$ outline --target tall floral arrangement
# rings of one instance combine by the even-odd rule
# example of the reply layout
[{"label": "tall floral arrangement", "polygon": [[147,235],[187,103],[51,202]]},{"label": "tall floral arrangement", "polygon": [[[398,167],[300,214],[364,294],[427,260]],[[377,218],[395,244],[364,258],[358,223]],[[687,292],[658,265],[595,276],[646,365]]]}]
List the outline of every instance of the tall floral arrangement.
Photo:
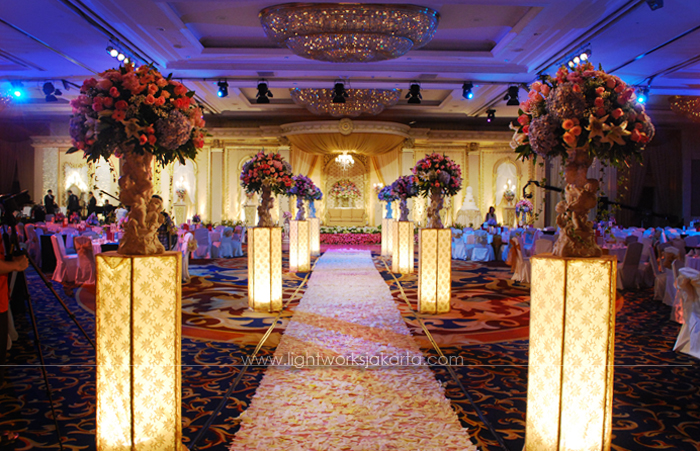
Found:
[{"label": "tall floral arrangement", "polygon": [[431,202],[428,208],[427,213],[428,218],[427,223],[427,228],[444,228],[439,213],[443,205],[445,195],[452,196],[458,193],[461,188],[462,180],[461,167],[448,157],[437,153],[433,153],[418,161],[412,170],[418,193],[424,197],[430,196]]},{"label": "tall floral arrangement", "polygon": [[323,194],[319,187],[315,187],[315,190],[313,194],[308,198],[309,204],[309,217],[312,218],[316,218],[316,214],[315,201],[320,200],[322,200],[323,196]]},{"label": "tall floral arrangement", "polygon": [[626,85],[622,80],[599,69],[588,62],[569,70],[566,66],[559,69],[555,77],[547,77],[544,81],[533,83],[527,100],[521,104],[517,124],[510,125],[515,132],[511,145],[522,160],[534,159],[538,157],[561,157],[565,166],[566,192],[565,199],[556,206],[558,214],[557,223],[563,231],[554,247],[554,254],[560,256],[585,257],[602,255],[596,244],[592,223],[587,219],[588,211],[596,205],[597,200],[598,180],[587,178],[587,171],[594,158],[616,167],[621,167],[641,158],[641,153],[654,134],[654,128],[642,105],[635,101],[634,88]]},{"label": "tall floral arrangement", "polygon": [[295,220],[300,221],[304,221],[305,219],[304,200],[313,200],[313,198],[317,192],[317,188],[311,179],[303,175],[299,174],[292,177],[294,182],[292,186],[288,191],[288,195],[293,195],[297,197],[297,214]]},{"label": "tall floral arrangement", "polygon": [[71,101],[73,112],[70,122],[70,133],[73,146],[68,153],[83,151],[88,161],[106,160],[112,156],[123,157],[122,176],[119,181],[121,203],[130,206],[129,218],[118,251],[123,254],[157,254],[165,251],[154,232],[162,224],[162,201],[152,197],[152,181],[151,164],[153,157],[163,166],[178,159],[183,164],[186,158],[194,159],[198,151],[204,144],[205,129],[202,111],[194,99],[194,92],[169,76],[165,77],[151,66],[142,66],[136,69],[130,63],[121,67],[100,73],[98,78],[91,78],[84,81],[78,97]]},{"label": "tall floral arrangement", "polygon": [[378,200],[387,202],[386,209],[386,219],[392,219],[393,213],[391,203],[399,199],[394,195],[391,184],[386,186],[382,187],[379,191],[377,196]]},{"label": "tall floral arrangement", "polygon": [[517,202],[515,206],[515,210],[519,225],[526,225],[530,224],[532,219],[534,210],[534,206],[530,200],[526,199],[522,199]]},{"label": "tall floral arrangement", "polygon": [[329,194],[333,197],[344,199],[359,199],[361,196],[361,192],[353,182],[346,179],[335,182],[332,186]]},{"label": "tall floral arrangement", "polygon": [[400,200],[400,221],[408,221],[409,210],[407,206],[407,199],[414,197],[419,193],[413,176],[401,176],[390,185],[391,191],[394,196]]},{"label": "tall floral arrangement", "polygon": [[274,225],[271,218],[270,211],[274,204],[272,193],[279,194],[287,194],[288,190],[293,186],[294,182],[292,177],[291,166],[279,153],[266,153],[262,150],[243,165],[241,176],[240,175],[241,184],[245,189],[247,193],[262,193],[261,205],[258,207],[259,227],[273,227]]}]

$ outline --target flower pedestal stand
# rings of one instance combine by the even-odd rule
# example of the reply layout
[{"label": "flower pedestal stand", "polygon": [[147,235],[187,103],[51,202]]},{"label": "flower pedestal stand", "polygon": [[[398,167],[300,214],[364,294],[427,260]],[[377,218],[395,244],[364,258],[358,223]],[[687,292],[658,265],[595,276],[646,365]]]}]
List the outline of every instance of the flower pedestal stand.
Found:
[{"label": "flower pedestal stand", "polygon": [[282,310],[282,227],[253,227],[248,229],[248,286],[249,308],[257,312],[273,312]]},{"label": "flower pedestal stand", "polygon": [[96,303],[96,449],[101,451],[170,450],[181,450],[182,427],[181,410],[181,252],[169,252],[153,255],[123,255],[115,252],[97,254]]},{"label": "flower pedestal stand", "polygon": [[439,314],[450,312],[451,284],[451,229],[424,228],[419,230],[418,298],[418,308],[421,313]]},{"label": "flower pedestal stand", "polygon": [[289,266],[290,272],[308,272],[310,269],[309,222],[305,220],[304,221],[290,220],[289,247]]},{"label": "flower pedestal stand", "polygon": [[320,255],[320,219],[315,217],[308,219],[309,225],[309,243],[310,253],[312,256],[316,256]]},{"label": "flower pedestal stand", "polygon": [[393,231],[392,236],[393,241],[392,260],[392,272],[403,274],[412,274],[414,266],[414,225],[412,221],[394,221],[392,227]]},{"label": "flower pedestal stand", "polygon": [[525,451],[574,450],[609,450],[611,446],[615,320],[615,303],[617,262],[614,256],[604,256],[596,258],[565,258],[546,254],[532,258],[531,310]]},{"label": "flower pedestal stand", "polygon": [[393,233],[394,231],[393,224],[395,220],[391,218],[382,218],[381,243],[382,244],[381,251],[381,255],[386,258],[391,257],[393,249]]}]

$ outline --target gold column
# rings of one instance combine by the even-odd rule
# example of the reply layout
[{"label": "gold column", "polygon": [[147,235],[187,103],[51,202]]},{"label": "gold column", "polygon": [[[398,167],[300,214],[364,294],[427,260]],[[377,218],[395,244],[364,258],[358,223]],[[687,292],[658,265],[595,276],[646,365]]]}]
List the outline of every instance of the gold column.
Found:
[{"label": "gold column", "polygon": [[96,390],[97,394],[96,415],[96,449],[102,451],[180,450],[182,437],[181,400],[181,252],[168,252],[159,255],[129,256],[108,252],[96,255],[97,274],[96,285]]},{"label": "gold column", "polygon": [[392,226],[393,230],[392,272],[403,274],[412,274],[414,266],[414,225],[412,221],[394,221]]},{"label": "gold column", "polygon": [[282,229],[278,227],[254,227],[249,229],[248,242],[248,285],[249,307],[258,312],[274,312],[282,309]]},{"label": "gold column", "polygon": [[611,444],[616,285],[617,261],[612,255],[598,258],[560,258],[548,254],[532,258],[531,311],[525,451],[583,450],[590,451],[610,450]]},{"label": "gold column", "polygon": [[382,229],[381,233],[382,243],[382,257],[391,257],[393,249],[393,230],[394,232],[393,224],[396,220],[389,218],[382,218]]},{"label": "gold column", "polygon": [[450,312],[451,284],[451,229],[431,229],[425,228],[419,230],[419,255],[418,278],[418,307],[420,312],[435,314]]},{"label": "gold column", "polygon": [[309,246],[311,255],[316,256],[320,255],[320,218],[308,218],[309,226]]},{"label": "gold column", "polygon": [[291,272],[306,272],[310,270],[309,223],[307,220],[302,221],[290,220],[289,247],[289,267]]}]

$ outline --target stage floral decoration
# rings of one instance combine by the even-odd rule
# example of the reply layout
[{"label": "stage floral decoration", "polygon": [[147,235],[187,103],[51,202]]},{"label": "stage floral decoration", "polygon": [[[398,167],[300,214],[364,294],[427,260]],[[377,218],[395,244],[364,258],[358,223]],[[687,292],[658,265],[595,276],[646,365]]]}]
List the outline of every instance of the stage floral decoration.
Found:
[{"label": "stage floral decoration", "polygon": [[407,199],[417,196],[418,190],[413,176],[401,176],[390,185],[391,192],[400,202],[400,221],[408,221],[409,210],[407,206]]},{"label": "stage floral decoration", "polygon": [[565,168],[566,191],[564,200],[557,205],[557,224],[563,230],[554,246],[554,255],[569,257],[597,257],[602,253],[596,244],[592,223],[587,219],[589,210],[597,204],[598,180],[587,178],[587,170],[596,157],[602,162],[617,167],[623,167],[635,160],[641,161],[641,153],[654,134],[654,128],[642,105],[635,101],[634,88],[627,85],[617,77],[595,69],[591,63],[584,63],[570,70],[563,66],[554,77],[547,77],[544,81],[533,83],[527,101],[521,103],[517,122],[510,125],[515,131],[511,145],[522,160],[557,157],[561,157]]},{"label": "stage floral decoration", "polygon": [[286,195],[291,187],[295,184],[292,177],[291,166],[279,153],[266,153],[262,150],[243,165],[241,176],[241,184],[245,189],[247,193],[262,193],[261,199],[261,203],[258,207],[258,214],[259,218],[258,227],[274,227],[270,211],[275,203],[271,193]]},{"label": "stage floral decoration", "polygon": [[366,245],[381,244],[381,233],[369,234],[353,233],[355,234],[328,234],[320,233],[320,243],[324,244],[341,245]]},{"label": "stage floral decoration", "polygon": [[515,198],[516,195],[515,192],[509,189],[508,189],[504,191],[503,195],[504,199],[508,202],[512,202]]},{"label": "stage floral decoration", "polygon": [[204,144],[205,133],[202,112],[194,99],[194,92],[179,82],[163,76],[151,66],[142,66],[135,70],[131,63],[116,69],[110,69],[99,74],[99,78],[91,78],[84,81],[79,96],[71,101],[73,112],[70,122],[70,133],[73,145],[68,154],[82,150],[88,161],[108,160],[112,155],[124,158],[120,180],[120,202],[130,207],[129,219],[119,246],[119,253],[141,255],[158,254],[165,251],[155,232],[162,223],[162,201],[152,197],[153,192],[151,163],[154,158],[163,166],[177,160],[184,164],[186,158],[194,159]]},{"label": "stage floral decoration", "polygon": [[201,223],[201,217],[197,214],[195,214],[192,218],[192,223],[197,224]]},{"label": "stage floral decoration", "polygon": [[386,209],[386,219],[392,219],[393,214],[391,202],[395,201],[399,199],[393,194],[391,185],[388,185],[381,188],[380,187],[377,196],[378,200],[382,201],[387,202]]},{"label": "stage floral decoration", "polygon": [[91,226],[99,226],[100,222],[96,214],[97,213],[91,213],[86,219],[86,225]]},{"label": "stage floral decoration", "polygon": [[338,181],[332,185],[329,195],[336,198],[345,199],[351,199],[353,200],[361,198],[361,192],[353,182],[347,179],[343,179]]},{"label": "stage floral decoration", "polygon": [[461,169],[459,165],[446,156],[437,153],[433,153],[418,161],[412,171],[414,175],[414,179],[418,193],[424,197],[430,196],[430,204],[427,211],[427,228],[444,228],[439,214],[444,202],[444,195],[453,196],[459,192],[461,188],[462,180]]},{"label": "stage floral decoration", "polygon": [[320,192],[311,179],[303,175],[299,174],[292,177],[294,182],[291,188],[289,189],[287,194],[296,196],[297,200],[296,207],[297,205],[297,214],[294,220],[301,221],[305,221],[305,215],[304,200],[312,201],[317,194],[317,191]]}]

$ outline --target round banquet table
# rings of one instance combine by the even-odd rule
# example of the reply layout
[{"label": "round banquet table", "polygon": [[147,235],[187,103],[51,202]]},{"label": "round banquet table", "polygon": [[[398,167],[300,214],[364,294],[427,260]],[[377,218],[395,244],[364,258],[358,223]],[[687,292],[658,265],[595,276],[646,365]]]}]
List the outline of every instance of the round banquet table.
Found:
[{"label": "round banquet table", "polygon": [[604,254],[609,255],[615,255],[617,258],[618,262],[622,262],[626,253],[627,248],[623,246],[621,247],[615,247],[611,248],[603,247],[602,249]]},{"label": "round banquet table", "polygon": [[685,266],[688,268],[694,269],[700,271],[700,257],[693,257],[687,256],[686,259]]}]

